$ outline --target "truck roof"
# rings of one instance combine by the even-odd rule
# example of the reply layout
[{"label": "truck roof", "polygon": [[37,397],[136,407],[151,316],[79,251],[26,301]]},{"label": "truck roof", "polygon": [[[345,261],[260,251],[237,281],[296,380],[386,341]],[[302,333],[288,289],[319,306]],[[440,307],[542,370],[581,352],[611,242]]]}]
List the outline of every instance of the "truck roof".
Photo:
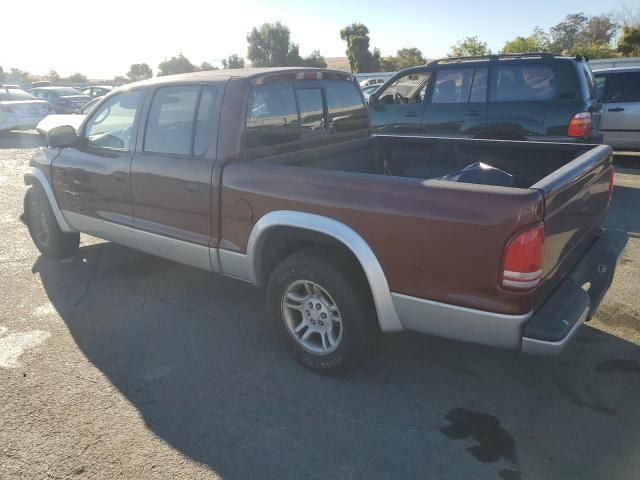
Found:
[{"label": "truck roof", "polygon": [[144,85],[152,85],[178,82],[199,81],[225,81],[231,78],[246,78],[252,80],[279,74],[291,74],[292,79],[295,79],[295,75],[299,73],[303,75],[306,74],[331,73],[334,79],[336,75],[346,80],[353,81],[353,76],[347,72],[336,70],[308,67],[264,67],[262,68],[226,69],[201,71],[156,77],[131,84],[131,86]]}]

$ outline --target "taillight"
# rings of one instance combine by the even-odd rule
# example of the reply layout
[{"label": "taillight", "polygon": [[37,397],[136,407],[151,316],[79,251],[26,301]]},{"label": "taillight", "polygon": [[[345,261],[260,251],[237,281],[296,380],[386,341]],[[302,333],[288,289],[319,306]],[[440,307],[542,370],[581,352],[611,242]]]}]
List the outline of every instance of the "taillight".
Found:
[{"label": "taillight", "polygon": [[592,123],[591,114],[587,112],[582,112],[574,115],[570,121],[568,127],[568,131],[567,133],[569,137],[584,138],[588,138],[592,131]]},{"label": "taillight", "polygon": [[516,290],[528,290],[537,286],[540,282],[542,273],[543,261],[544,239],[544,224],[540,223],[519,232],[510,239],[505,248],[503,259],[501,284],[504,288]]},{"label": "taillight", "polygon": [[612,200],[612,195],[614,186],[615,174],[614,168],[613,165],[610,168],[609,184],[608,189],[608,200],[607,207],[609,206]]}]

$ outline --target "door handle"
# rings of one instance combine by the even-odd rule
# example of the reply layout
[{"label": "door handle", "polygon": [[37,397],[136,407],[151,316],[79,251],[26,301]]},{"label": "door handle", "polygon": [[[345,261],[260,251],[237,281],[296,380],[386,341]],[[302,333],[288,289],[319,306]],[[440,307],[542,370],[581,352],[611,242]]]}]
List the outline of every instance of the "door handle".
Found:
[{"label": "door handle", "polygon": [[418,113],[416,112],[407,112],[402,115],[404,117],[418,117]]},{"label": "door handle", "polygon": [[116,182],[121,183],[126,183],[128,179],[129,174],[124,172],[118,171],[117,171],[113,173],[113,176]]},{"label": "door handle", "polygon": [[613,108],[609,108],[608,111],[611,112],[621,112],[625,110],[624,108],[620,107],[617,107]]},{"label": "door handle", "polygon": [[468,116],[477,117],[484,116],[484,114],[482,112],[473,110],[471,111],[469,111],[464,115]]}]

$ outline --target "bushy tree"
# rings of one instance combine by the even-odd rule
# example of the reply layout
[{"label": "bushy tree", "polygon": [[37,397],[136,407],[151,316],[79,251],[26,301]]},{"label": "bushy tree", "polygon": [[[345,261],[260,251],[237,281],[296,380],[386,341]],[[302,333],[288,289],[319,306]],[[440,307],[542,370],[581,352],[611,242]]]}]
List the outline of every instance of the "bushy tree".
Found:
[{"label": "bushy tree", "polygon": [[175,56],[165,60],[159,64],[158,69],[158,76],[162,76],[183,73],[195,72],[196,68],[181,52],[177,57]]},{"label": "bushy tree", "polygon": [[536,27],[531,35],[527,37],[518,36],[513,40],[507,41],[501,51],[501,53],[515,53],[538,52],[560,53],[553,51],[549,35],[540,28]]},{"label": "bushy tree", "polygon": [[51,68],[46,76],[46,79],[51,82],[59,82],[61,78],[57,71]]},{"label": "bushy tree", "polygon": [[274,23],[265,23],[258,30],[255,26],[247,36],[248,48],[247,56],[254,66],[260,67],[281,66],[285,66],[295,64],[300,65],[302,61],[298,52],[298,46],[292,43],[290,39],[290,32],[289,28],[279,22]]},{"label": "bushy tree", "polygon": [[589,59],[610,58],[617,56],[616,50],[608,44],[602,43],[591,43],[587,44],[583,44],[576,46],[572,54],[577,55],[583,55]]},{"label": "bushy tree", "polygon": [[199,68],[199,70],[204,71],[219,70],[219,68],[215,66],[208,62],[202,62]]},{"label": "bushy tree", "polygon": [[622,29],[622,34],[618,42],[617,49],[622,55],[627,57],[632,56],[640,56],[640,21],[634,26],[628,25],[624,25]]},{"label": "bushy tree", "polygon": [[13,83],[20,84],[27,83],[31,80],[28,72],[21,70],[17,68],[11,68],[9,73],[5,73],[5,83]]},{"label": "bushy tree", "polygon": [[448,57],[480,56],[486,55],[491,53],[487,47],[487,43],[479,40],[477,36],[466,37],[451,47]]},{"label": "bushy tree", "polygon": [[309,56],[303,59],[303,66],[309,67],[326,68],[327,64],[324,58],[320,53],[319,50],[314,50]]},{"label": "bushy tree", "polygon": [[588,22],[588,18],[583,12],[573,14],[568,14],[563,21],[550,28],[550,34],[555,48],[561,52],[569,54],[574,51],[574,47],[579,38],[580,33],[584,30]]},{"label": "bushy tree", "polygon": [[618,30],[618,25],[610,15],[599,15],[595,16],[589,17],[583,29],[577,33],[576,45],[587,45],[592,44],[609,45]]},{"label": "bushy tree", "polygon": [[147,79],[152,78],[153,74],[152,70],[147,63],[141,63],[137,64],[132,64],[126,76],[132,81],[138,81]]},{"label": "bushy tree", "polygon": [[122,76],[116,76],[112,81],[113,84],[117,86],[122,85],[123,85],[129,82],[129,81],[126,77]]},{"label": "bushy tree", "polygon": [[380,63],[380,71],[395,71],[414,66],[426,63],[426,59],[422,56],[422,52],[417,48],[405,48],[398,50],[395,56],[390,56],[381,58]]},{"label": "bushy tree", "polygon": [[244,68],[245,64],[245,59],[236,54],[231,54],[227,59],[223,59],[222,62],[223,68],[228,69],[239,69]]},{"label": "bushy tree", "polygon": [[73,83],[86,83],[88,80],[86,76],[80,73],[74,73],[66,79],[68,82]]},{"label": "bushy tree", "polygon": [[372,52],[369,49],[370,41],[368,28],[364,24],[358,23],[354,23],[342,29],[340,33],[341,39],[347,42],[347,53],[352,73],[360,73],[380,71],[380,51],[374,48]]}]

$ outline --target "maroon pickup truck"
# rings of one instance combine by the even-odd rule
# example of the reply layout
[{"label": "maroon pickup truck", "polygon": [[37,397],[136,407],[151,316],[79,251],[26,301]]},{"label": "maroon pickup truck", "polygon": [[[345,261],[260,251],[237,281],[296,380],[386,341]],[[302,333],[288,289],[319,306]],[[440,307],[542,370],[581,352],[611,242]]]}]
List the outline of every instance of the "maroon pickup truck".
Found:
[{"label": "maroon pickup truck", "polygon": [[200,72],[154,79],[125,86],[105,96],[78,129],[61,125],[48,132],[48,147],[36,151],[26,175],[25,220],[35,244],[43,254],[60,258],[75,254],[80,231],[156,255],[246,281],[266,289],[268,309],[281,338],[294,357],[308,367],[329,372],[351,366],[373,346],[380,332],[408,330],[531,353],[558,353],[582,323],[593,314],[612,281],[617,260],[627,241],[626,233],[601,227],[611,198],[614,174],[609,146],[372,135],[362,96],[351,74],[327,70],[295,68]]}]

